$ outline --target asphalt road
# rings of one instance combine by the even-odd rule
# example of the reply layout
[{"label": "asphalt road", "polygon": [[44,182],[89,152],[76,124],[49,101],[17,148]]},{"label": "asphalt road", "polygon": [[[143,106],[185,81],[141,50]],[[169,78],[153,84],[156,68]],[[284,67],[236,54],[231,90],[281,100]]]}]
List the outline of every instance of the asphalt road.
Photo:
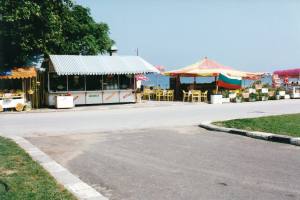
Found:
[{"label": "asphalt road", "polygon": [[300,99],[295,100],[287,100],[260,102],[251,103],[231,104],[214,105],[208,104],[197,104],[176,102],[174,103],[157,103],[153,102],[148,105],[138,104],[134,105],[83,107],[73,110],[65,110],[61,112],[10,114],[0,113],[0,120],[1,132],[5,134],[24,136],[30,136],[61,135],[79,133],[86,133],[108,131],[125,130],[167,127],[196,125],[203,121],[211,121],[237,118],[254,117],[268,115],[272,115],[288,113],[300,113]]},{"label": "asphalt road", "polygon": [[264,102],[216,105],[183,103],[179,102],[169,103],[154,102],[143,104],[84,107],[56,112],[50,110],[43,112],[10,114],[6,113],[0,114],[1,134],[24,136],[34,144],[87,183],[111,199],[146,200],[227,199],[300,199],[300,148],[290,145],[274,143],[223,133],[210,132],[196,127],[200,122],[239,118],[292,113],[300,113],[300,100],[281,100]]},{"label": "asphalt road", "polygon": [[282,199],[300,199],[300,148],[295,146],[270,142],[219,132],[212,132],[193,126],[161,128],[94,133],[29,138],[30,141],[76,175],[106,196],[113,200],[117,199],[134,200],[173,200],[226,199],[230,200],[239,199],[267,200]]}]

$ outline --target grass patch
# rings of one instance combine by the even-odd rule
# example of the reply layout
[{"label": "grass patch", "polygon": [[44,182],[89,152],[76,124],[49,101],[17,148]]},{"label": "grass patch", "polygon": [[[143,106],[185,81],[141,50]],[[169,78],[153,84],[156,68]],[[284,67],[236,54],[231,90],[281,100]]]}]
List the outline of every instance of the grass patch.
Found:
[{"label": "grass patch", "polygon": [[12,140],[0,137],[0,200],[31,200],[35,199],[50,200],[75,200],[76,198],[70,193],[60,185],[56,182],[54,178],[47,173],[37,162],[33,161],[29,155],[15,143]]},{"label": "grass patch", "polygon": [[300,114],[292,114],[288,115],[285,115],[273,116],[254,118],[238,119],[218,122],[214,122],[213,124],[230,128],[244,129],[245,130],[253,131],[270,132],[270,133],[286,135],[296,137],[300,137]]}]

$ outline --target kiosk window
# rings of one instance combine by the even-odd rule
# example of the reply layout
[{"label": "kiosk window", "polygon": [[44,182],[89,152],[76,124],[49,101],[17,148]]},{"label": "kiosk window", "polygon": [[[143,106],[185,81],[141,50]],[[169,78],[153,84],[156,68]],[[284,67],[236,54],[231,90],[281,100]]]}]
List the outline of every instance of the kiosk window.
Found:
[{"label": "kiosk window", "polygon": [[102,76],[98,75],[88,75],[90,76],[86,76],[86,89],[87,91],[98,90],[102,90]]},{"label": "kiosk window", "polygon": [[50,91],[66,91],[67,89],[67,77],[65,76],[60,76],[56,74],[50,73],[49,75],[50,87]]},{"label": "kiosk window", "polygon": [[133,89],[133,75],[120,75],[119,78],[120,85],[120,89]]},{"label": "kiosk window", "polygon": [[118,76],[116,75],[104,75],[103,78],[103,89],[106,90],[115,90],[119,89],[118,82]]},{"label": "kiosk window", "polygon": [[71,91],[84,91],[85,89],[85,78],[84,76],[74,75],[70,75],[72,76],[68,76],[68,90]]}]

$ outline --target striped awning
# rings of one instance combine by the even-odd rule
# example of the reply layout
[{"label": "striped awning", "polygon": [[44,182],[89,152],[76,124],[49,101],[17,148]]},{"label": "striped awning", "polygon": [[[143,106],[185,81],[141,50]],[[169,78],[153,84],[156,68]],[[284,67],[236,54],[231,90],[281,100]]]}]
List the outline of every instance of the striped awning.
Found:
[{"label": "striped awning", "polygon": [[273,73],[276,74],[280,77],[283,78],[287,77],[292,78],[300,78],[300,68],[294,68],[294,69],[278,70]]},{"label": "striped awning", "polygon": [[169,71],[163,73],[166,75],[173,76],[177,76],[177,75],[181,76],[194,77],[192,76],[207,77],[215,77],[219,75],[220,74],[226,74],[230,76],[239,77],[240,77],[244,79],[258,79],[265,73],[253,72],[247,72],[236,70],[228,66],[225,66],[216,62],[216,61],[208,59],[209,58],[204,58],[204,59],[196,63],[177,70]]},{"label": "striped awning", "polygon": [[157,69],[152,65],[140,57],[138,56],[93,56],[71,55],[50,55],[50,67],[49,72],[55,72],[59,75],[99,75],[122,74],[135,74],[156,73],[160,73],[158,69]]},{"label": "striped awning", "polygon": [[11,69],[9,73],[6,74],[8,75],[0,75],[0,79],[19,79],[32,78],[37,76],[37,73],[35,68],[33,67],[15,67]]}]

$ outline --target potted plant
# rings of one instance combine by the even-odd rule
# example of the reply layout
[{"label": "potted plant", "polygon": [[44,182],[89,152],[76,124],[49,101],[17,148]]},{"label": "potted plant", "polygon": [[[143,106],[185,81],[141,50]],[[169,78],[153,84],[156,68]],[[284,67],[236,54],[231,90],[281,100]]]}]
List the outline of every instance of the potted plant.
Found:
[{"label": "potted plant", "polygon": [[258,90],[262,89],[263,86],[261,81],[259,80],[257,81],[255,81],[253,89],[254,87],[257,91]]},{"label": "potted plant", "polygon": [[271,100],[275,100],[275,91],[271,88],[270,90],[269,88],[268,95],[268,99]]},{"label": "potted plant", "polygon": [[250,103],[251,102],[255,102],[257,99],[257,94],[255,93],[250,93],[249,98]]},{"label": "potted plant", "polygon": [[235,103],[236,102],[237,103],[241,103],[243,98],[242,97],[242,92],[240,92],[236,93]]},{"label": "potted plant", "polygon": [[276,89],[276,100],[282,99],[280,98],[285,96],[285,92],[283,88],[280,87]]},{"label": "potted plant", "polygon": [[222,103],[229,103],[230,101],[229,95],[229,91],[228,90],[224,90],[222,93]]},{"label": "potted plant", "polygon": [[260,96],[260,100],[263,101],[267,101],[268,99],[268,93],[261,93]]}]

